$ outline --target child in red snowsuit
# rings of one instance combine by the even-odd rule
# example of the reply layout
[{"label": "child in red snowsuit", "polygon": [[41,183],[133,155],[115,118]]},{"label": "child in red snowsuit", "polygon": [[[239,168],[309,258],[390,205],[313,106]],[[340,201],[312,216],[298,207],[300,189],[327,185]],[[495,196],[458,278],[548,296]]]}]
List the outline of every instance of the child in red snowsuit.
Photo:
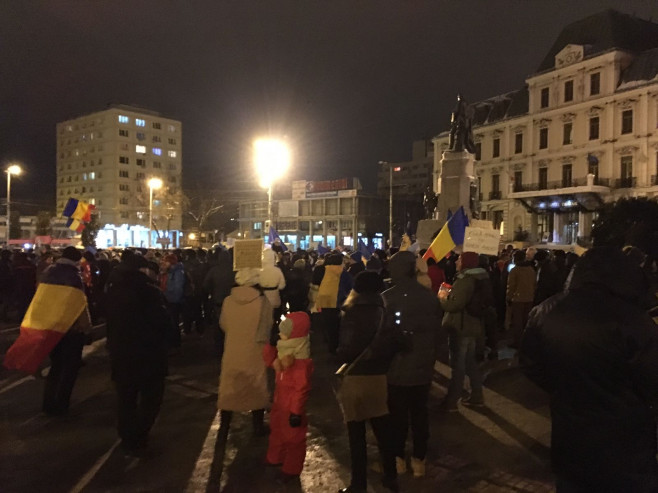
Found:
[{"label": "child in red snowsuit", "polygon": [[313,364],[310,355],[310,343],[309,339],[310,319],[306,312],[292,312],[279,325],[280,339],[275,347],[268,345],[264,351],[265,363],[276,370],[274,398],[271,411],[269,444],[265,463],[272,465],[281,465],[281,471],[284,477],[299,476],[303,468],[306,451],[306,435],[308,427],[305,406],[311,386],[311,377],[313,370]]}]

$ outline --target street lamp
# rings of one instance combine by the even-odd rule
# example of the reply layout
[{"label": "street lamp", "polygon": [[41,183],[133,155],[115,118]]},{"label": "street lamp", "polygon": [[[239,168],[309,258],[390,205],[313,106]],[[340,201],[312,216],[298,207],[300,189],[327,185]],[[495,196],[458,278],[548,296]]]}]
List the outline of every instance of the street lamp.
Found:
[{"label": "street lamp", "polygon": [[149,201],[149,218],[148,241],[148,247],[151,248],[152,236],[152,231],[153,219],[152,215],[153,203],[153,191],[161,188],[163,184],[162,180],[158,178],[152,178],[148,180],[148,185],[150,194]]},{"label": "street lamp", "polygon": [[258,176],[260,186],[268,190],[268,211],[267,215],[269,225],[272,226],[272,188],[275,181],[283,176],[287,170],[290,164],[290,154],[289,149],[286,143],[280,140],[267,138],[268,139],[257,139],[254,143],[254,162]]},{"label": "street lamp", "polygon": [[11,182],[11,175],[19,176],[22,172],[22,168],[18,165],[14,164],[9,166],[5,171],[7,174],[7,236],[6,234],[7,241],[7,246],[9,245],[10,235],[10,222],[11,218],[10,209]]}]

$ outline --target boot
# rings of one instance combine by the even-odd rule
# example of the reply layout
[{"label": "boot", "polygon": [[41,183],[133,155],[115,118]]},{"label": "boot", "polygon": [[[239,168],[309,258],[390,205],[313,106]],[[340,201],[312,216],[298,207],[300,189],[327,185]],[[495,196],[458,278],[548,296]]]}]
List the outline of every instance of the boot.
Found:
[{"label": "boot", "polygon": [[424,477],[426,472],[425,461],[424,459],[419,459],[411,456],[411,467],[413,474],[414,478],[419,478]]},{"label": "boot", "polygon": [[264,408],[259,410],[252,410],[252,418],[253,430],[254,436],[260,437],[265,436],[269,433],[269,427],[264,424],[264,416],[265,412]]}]

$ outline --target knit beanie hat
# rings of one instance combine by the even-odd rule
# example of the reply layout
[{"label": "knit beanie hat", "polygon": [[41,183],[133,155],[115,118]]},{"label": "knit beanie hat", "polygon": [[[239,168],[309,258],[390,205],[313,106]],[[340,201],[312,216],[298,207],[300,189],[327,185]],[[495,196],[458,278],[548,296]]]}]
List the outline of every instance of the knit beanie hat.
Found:
[{"label": "knit beanie hat", "polygon": [[479,263],[479,255],[474,252],[464,252],[461,256],[461,266],[462,270],[474,268],[478,267]]},{"label": "knit beanie hat", "polygon": [[355,252],[350,255],[350,260],[351,258],[354,262],[358,262],[357,263],[362,261],[362,254],[359,252]]},{"label": "knit beanie hat", "polygon": [[309,315],[305,312],[293,312],[288,314],[284,320],[279,325],[279,332],[284,335],[289,339],[294,339],[308,336],[311,324]]}]

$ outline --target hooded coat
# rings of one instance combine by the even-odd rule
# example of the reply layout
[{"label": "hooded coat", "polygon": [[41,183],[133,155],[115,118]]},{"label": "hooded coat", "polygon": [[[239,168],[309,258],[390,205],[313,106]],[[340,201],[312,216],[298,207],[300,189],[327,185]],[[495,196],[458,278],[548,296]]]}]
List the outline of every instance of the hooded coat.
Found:
[{"label": "hooded coat", "polygon": [[[431,383],[434,372],[434,365],[442,338],[442,328],[441,321],[443,314],[439,301],[431,291],[417,282],[415,254],[408,252],[399,252],[392,257],[389,263],[390,273],[394,286],[382,293],[387,309],[387,324],[394,329],[403,349],[394,356],[388,373],[388,383],[392,385],[407,386],[425,385]],[[396,324],[394,317],[399,312],[400,325]],[[405,331],[407,335],[402,335],[401,331]]]},{"label": "hooded coat", "polygon": [[656,491],[658,484],[655,407],[658,402],[658,328],[648,315],[637,303],[642,291],[641,272],[614,249],[596,248],[587,253],[576,265],[568,291],[555,295],[533,309],[522,342],[520,356],[521,368],[527,376],[550,394],[552,424],[551,449],[553,469],[559,477],[567,478],[588,491],[620,492],[625,491]]},{"label": "hooded coat", "polygon": [[476,281],[480,279],[489,279],[488,273],[480,267],[463,270],[457,274],[452,288],[448,297],[440,300],[441,305],[445,313],[443,320],[443,325],[451,336],[474,337],[484,337],[484,330],[482,320],[469,314],[466,310],[466,307],[470,301],[475,291]]},{"label": "hooded coat", "polygon": [[285,278],[280,268],[276,265],[277,257],[276,252],[270,249],[265,249],[262,254],[263,261],[260,276],[260,284],[264,291],[265,295],[269,301],[272,308],[276,308],[280,307],[281,303],[280,291],[286,288]]},{"label": "hooded coat", "polygon": [[239,286],[231,289],[231,295],[224,300],[220,317],[220,327],[225,333],[225,350],[223,356],[219,384],[218,409],[230,411],[247,411],[265,408],[269,402],[269,396],[267,388],[266,368],[262,358],[263,347],[268,342],[272,319],[272,308],[266,297],[256,288],[249,286]]}]

